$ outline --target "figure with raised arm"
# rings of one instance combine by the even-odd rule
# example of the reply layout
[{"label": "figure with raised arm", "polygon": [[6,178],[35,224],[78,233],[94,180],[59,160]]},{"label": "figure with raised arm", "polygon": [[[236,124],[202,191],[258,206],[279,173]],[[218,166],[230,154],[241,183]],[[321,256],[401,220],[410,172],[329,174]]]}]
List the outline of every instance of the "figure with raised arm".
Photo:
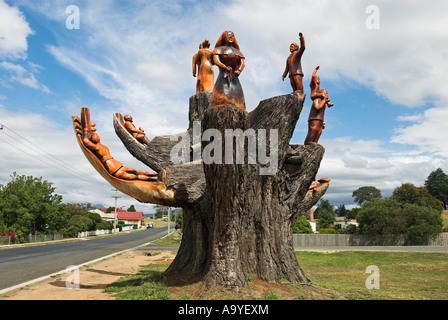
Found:
[{"label": "figure with raised arm", "polygon": [[199,46],[199,50],[193,57],[192,65],[193,77],[197,77],[196,89],[196,93],[207,91],[212,91],[214,87],[214,82],[213,57],[213,50],[209,49],[210,45],[210,41],[206,38]]},{"label": "figure with raised arm", "polygon": [[302,33],[299,33],[300,46],[296,43],[292,43],[290,46],[290,51],[291,53],[287,59],[285,69],[282,78],[283,82],[289,72],[290,82],[294,92],[297,91],[303,93],[304,91],[302,78],[303,80],[303,75],[304,76],[301,63],[301,59],[304,52],[306,48],[304,38]]},{"label": "figure with raised arm", "polygon": [[321,135],[322,131],[325,127],[324,117],[325,111],[325,106],[332,107],[334,103],[331,103],[327,92],[325,89],[320,89],[320,77],[316,74],[319,69],[319,66],[317,66],[314,71],[312,75],[310,84],[312,104],[308,120],[308,133],[304,143],[306,145],[316,145]]}]

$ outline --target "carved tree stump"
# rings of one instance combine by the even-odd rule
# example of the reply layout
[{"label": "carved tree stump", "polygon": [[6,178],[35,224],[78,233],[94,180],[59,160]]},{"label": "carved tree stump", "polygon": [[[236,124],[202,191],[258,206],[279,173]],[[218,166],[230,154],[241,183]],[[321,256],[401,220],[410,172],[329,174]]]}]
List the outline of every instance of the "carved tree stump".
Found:
[{"label": "carved tree stump", "polygon": [[[149,146],[136,143],[115,123],[116,132],[130,152],[137,158],[152,168],[166,168],[166,189],[173,190],[175,201],[170,205],[179,205],[184,209],[183,232],[182,242],[175,259],[163,275],[169,280],[189,282],[202,280],[206,288],[219,285],[235,290],[247,284],[245,274],[255,274],[262,280],[275,283],[284,278],[293,283],[312,284],[303,272],[295,255],[292,238],[293,221],[308,210],[322,197],[328,186],[314,192],[307,190],[314,180],[324,153],[324,148],[319,145],[289,145],[290,141],[303,106],[304,95],[294,93],[265,100],[251,113],[231,105],[209,108],[211,92],[202,92],[190,98],[190,125],[187,132],[192,139],[193,121],[202,120],[202,130],[215,129],[221,133],[222,153],[225,147],[225,129],[252,129],[257,133],[264,128],[269,135],[271,128],[278,138],[276,147],[278,169],[271,174],[260,174],[270,166],[259,159],[248,161],[250,155],[246,146],[243,165],[235,162],[237,143],[233,147],[233,163],[228,163],[222,154],[223,163],[191,163],[176,165],[169,163],[169,152],[176,142],[171,141],[170,137],[155,137]],[[268,137],[265,151],[270,151],[272,142]],[[201,147],[204,153],[208,144],[204,140]],[[257,134],[257,145],[260,140]]]}]

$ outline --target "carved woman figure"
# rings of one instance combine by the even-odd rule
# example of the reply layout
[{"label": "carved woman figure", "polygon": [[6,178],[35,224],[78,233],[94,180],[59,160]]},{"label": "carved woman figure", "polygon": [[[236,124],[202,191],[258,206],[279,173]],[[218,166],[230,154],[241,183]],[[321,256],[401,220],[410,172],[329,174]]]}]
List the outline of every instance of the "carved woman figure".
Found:
[{"label": "carved woman figure", "polygon": [[194,78],[197,74],[196,93],[206,91],[212,91],[214,87],[214,73],[212,61],[213,56],[213,52],[210,48],[209,50],[210,44],[209,39],[205,39],[199,46],[199,50],[193,57],[192,65]]},{"label": "carved woman figure", "polygon": [[317,144],[323,129],[325,128],[324,116],[325,112],[325,106],[331,107],[334,105],[330,101],[327,91],[324,89],[320,90],[320,78],[316,74],[320,66],[317,66],[314,71],[312,75],[310,84],[311,92],[312,105],[308,120],[308,133],[304,143],[306,145]]},{"label": "carved woman figure", "polygon": [[238,78],[245,66],[245,57],[240,51],[239,46],[233,32],[229,31],[225,31],[221,35],[216,44],[213,54],[213,61],[215,65],[219,67],[219,74],[215,84],[210,107],[221,105],[231,104],[246,109],[244,96],[242,88]]}]

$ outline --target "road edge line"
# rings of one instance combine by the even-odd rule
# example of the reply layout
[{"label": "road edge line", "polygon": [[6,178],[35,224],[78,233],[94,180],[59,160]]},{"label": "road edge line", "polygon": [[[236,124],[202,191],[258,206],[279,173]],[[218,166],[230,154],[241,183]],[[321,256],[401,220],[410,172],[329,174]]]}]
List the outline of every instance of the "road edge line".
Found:
[{"label": "road edge line", "polygon": [[[44,276],[19,284],[11,287],[0,290],[0,295],[2,295],[10,291],[22,288],[23,287],[45,280],[51,277],[62,273],[66,273],[67,269],[68,268],[65,269],[57,272]],[[71,266],[70,270],[77,269],[75,268],[80,268],[85,265],[95,263],[102,260],[130,251],[132,251],[138,248],[151,244],[151,242],[149,242],[132,248],[121,251],[108,255],[80,264],[76,266]]]}]

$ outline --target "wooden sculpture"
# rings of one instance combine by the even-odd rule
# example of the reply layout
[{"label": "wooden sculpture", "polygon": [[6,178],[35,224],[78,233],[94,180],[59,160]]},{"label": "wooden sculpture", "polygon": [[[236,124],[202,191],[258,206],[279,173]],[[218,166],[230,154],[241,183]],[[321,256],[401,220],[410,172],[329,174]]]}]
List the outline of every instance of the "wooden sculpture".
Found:
[{"label": "wooden sculpture", "polygon": [[299,33],[300,46],[296,43],[292,43],[290,46],[291,55],[287,58],[286,65],[282,78],[283,82],[289,72],[290,82],[294,92],[298,91],[302,94],[304,91],[302,78],[303,80],[303,75],[304,76],[301,63],[301,59],[304,52],[306,48],[305,45],[305,41],[302,33]]},{"label": "wooden sculpture", "polygon": [[132,168],[123,167],[122,163],[114,159],[110,154],[108,148],[100,143],[99,135],[96,132],[95,124],[90,121],[90,113],[88,108],[81,108],[81,119],[73,115],[72,120],[79,145],[84,154],[93,167],[99,172],[101,176],[113,186],[122,192],[129,195],[142,202],[154,203],[165,205],[178,205],[178,203],[174,198],[174,194],[171,190],[167,189],[165,183],[166,175],[165,170],[160,170],[159,174],[155,173],[151,173],[141,170],[136,170]]},{"label": "wooden sculpture", "polygon": [[133,117],[128,114],[123,117],[124,121],[124,125],[126,129],[130,132],[135,139],[144,144],[149,144],[150,140],[146,137],[146,135],[144,131],[141,127],[138,129],[134,126],[133,121]]},{"label": "wooden sculpture", "polygon": [[[174,261],[162,275],[165,280],[179,285],[201,281],[205,289],[219,285],[236,291],[247,284],[246,274],[255,274],[261,281],[274,282],[286,281],[307,285],[312,284],[301,268],[293,247],[293,221],[317,203],[329,187],[329,179],[320,179],[314,183],[325,149],[319,145],[295,145],[290,143],[303,106],[305,95],[295,93],[264,99],[252,112],[247,112],[243,93],[238,78],[244,67],[244,56],[241,52],[232,32],[227,31],[221,34],[214,51],[214,63],[221,69],[213,91],[202,91],[192,96],[189,101],[189,125],[184,132],[167,136],[155,136],[147,145],[138,141],[126,127],[123,117],[119,114],[114,114],[114,127],[118,136],[132,155],[160,175],[157,181],[125,180],[113,175],[101,159],[104,155],[95,150],[99,140],[93,136],[87,112],[83,121],[73,116],[73,121],[80,146],[89,161],[107,181],[119,190],[143,202],[154,203],[183,208],[183,220],[182,241]],[[209,144],[202,136],[208,129],[223,136],[230,130],[235,133],[256,132],[257,158],[254,162],[207,163],[204,158],[194,160],[198,151],[202,157]],[[173,150],[178,150],[179,138],[188,142],[182,150],[184,162],[173,161]],[[263,148],[276,155],[267,164],[260,153]],[[223,151],[228,139],[215,139],[213,144]],[[232,143],[228,151],[230,155],[236,156],[239,145]],[[267,175],[261,172],[270,164],[276,169]],[[243,147],[243,159],[249,159],[249,147]],[[312,97],[324,95],[317,89]],[[199,130],[199,137],[195,136],[195,130]]]},{"label": "wooden sculpture", "polygon": [[245,110],[246,108],[243,90],[239,80],[239,76],[245,67],[245,57],[241,52],[237,41],[232,31],[224,31],[221,35],[216,44],[213,53],[213,61],[215,65],[219,67],[219,74],[214,87],[213,95],[210,107],[232,104]]},{"label": "wooden sculpture", "polygon": [[214,82],[213,57],[213,50],[209,49],[210,45],[209,39],[205,39],[199,46],[199,50],[193,57],[192,68],[193,73],[193,77],[197,77],[196,89],[196,93],[204,91],[212,91],[214,87]]},{"label": "wooden sculpture", "polygon": [[330,101],[327,91],[324,89],[320,89],[320,78],[317,74],[318,69],[319,71],[319,66],[317,66],[314,71],[312,75],[310,84],[311,92],[310,98],[312,99],[312,104],[308,120],[308,133],[306,138],[304,142],[305,145],[316,144],[321,136],[322,131],[325,127],[324,117],[325,113],[325,106],[331,107],[334,105]]}]

